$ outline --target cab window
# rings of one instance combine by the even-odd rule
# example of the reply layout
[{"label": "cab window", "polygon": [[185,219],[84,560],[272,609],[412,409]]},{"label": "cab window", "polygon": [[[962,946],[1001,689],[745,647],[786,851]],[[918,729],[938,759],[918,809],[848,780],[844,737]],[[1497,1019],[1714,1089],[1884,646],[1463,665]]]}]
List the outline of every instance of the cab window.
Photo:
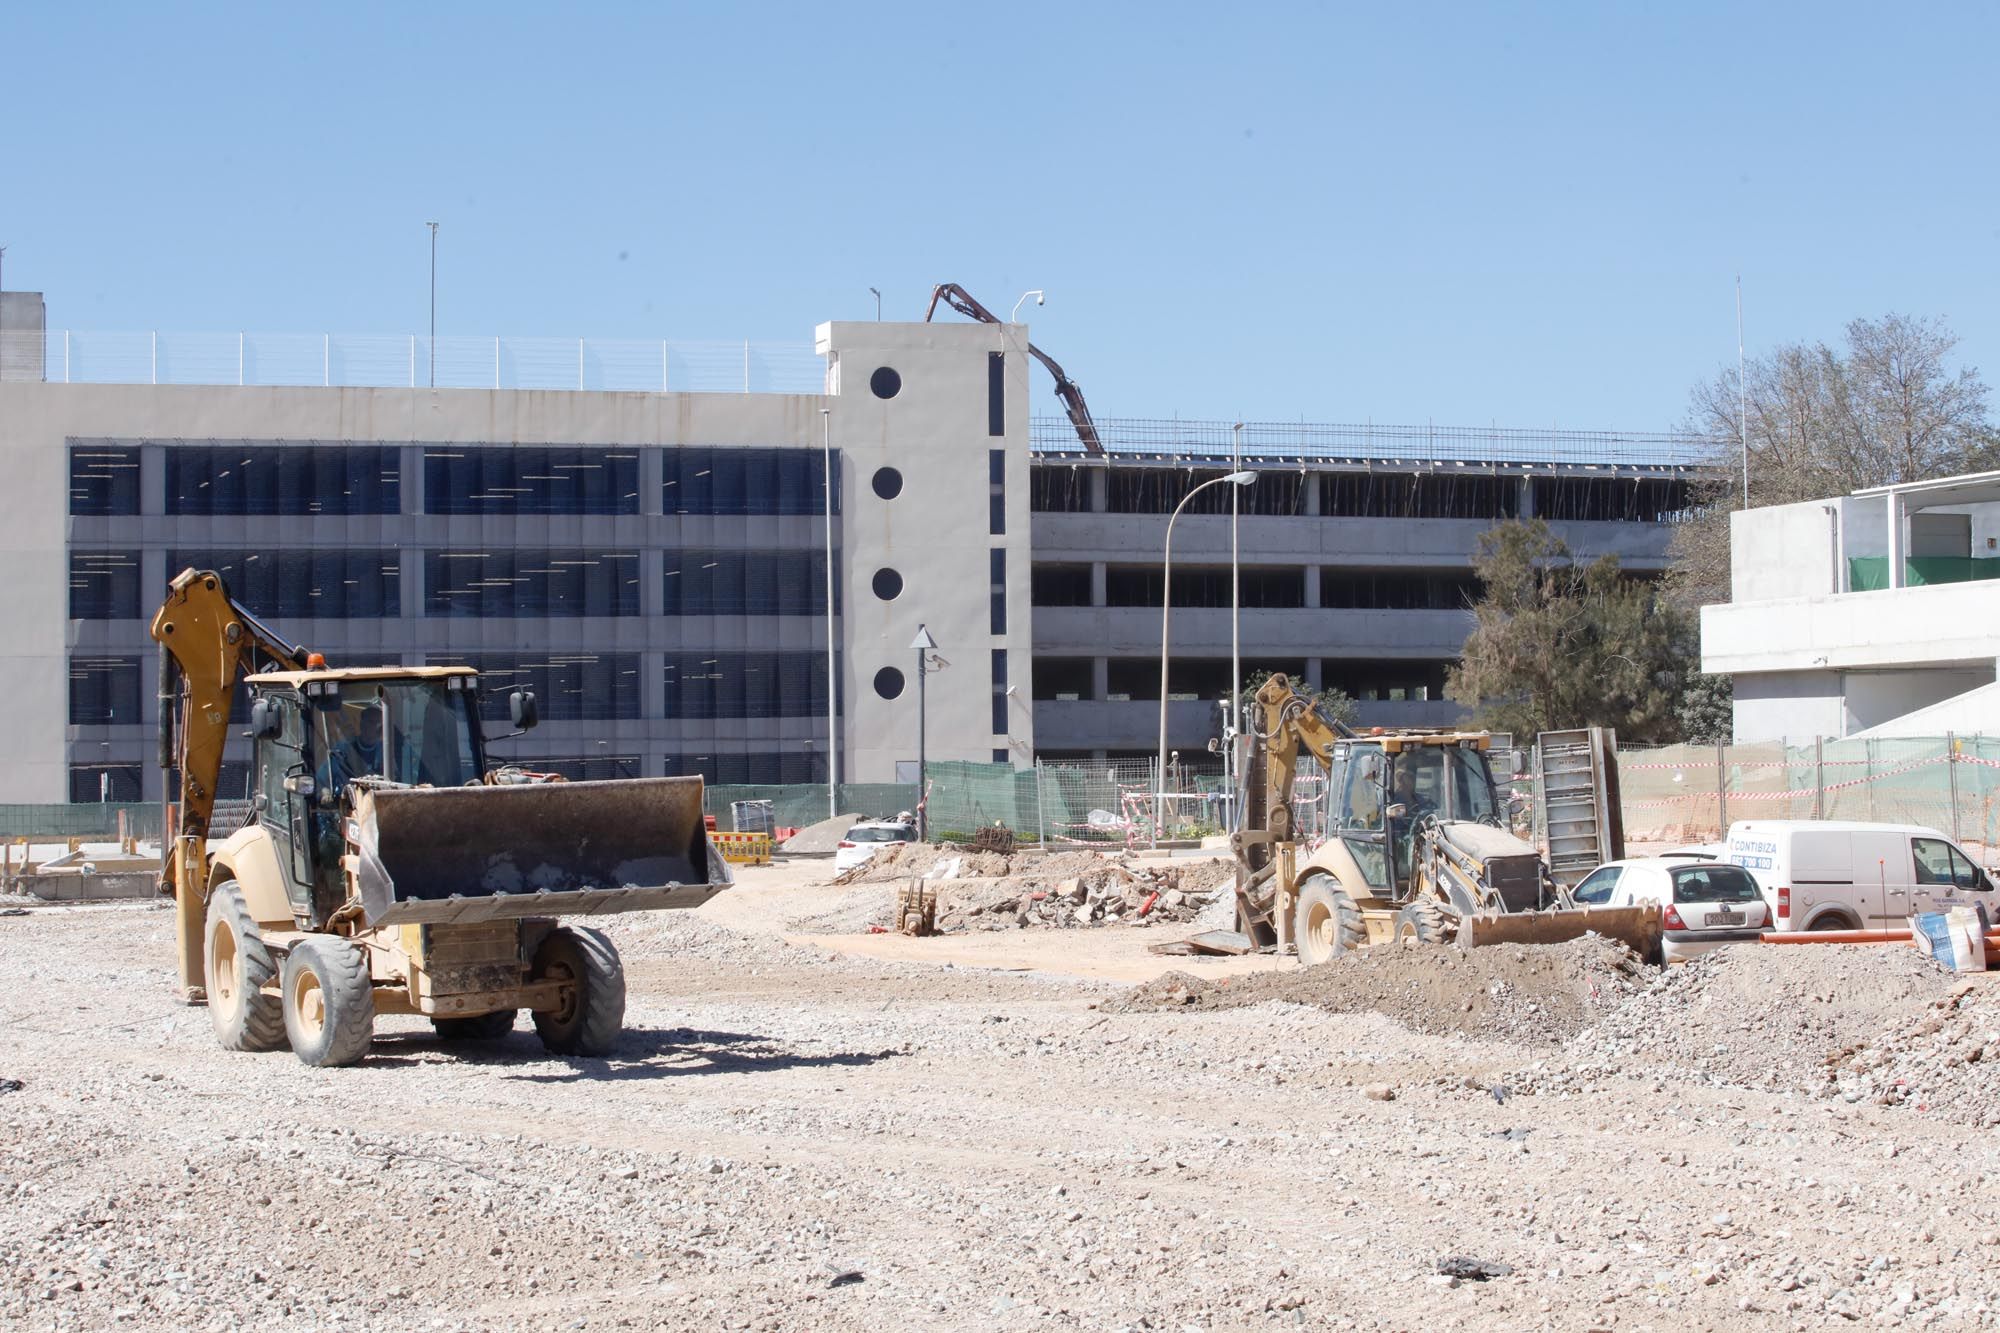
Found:
[{"label": "cab window", "polygon": [[1581,904],[1603,905],[1609,902],[1623,872],[1623,867],[1613,866],[1604,866],[1591,873],[1572,894],[1574,901]]},{"label": "cab window", "polygon": [[1931,885],[1955,884],[1951,846],[1941,839],[1913,838],[1912,842],[1915,864],[1915,883]]},{"label": "cab window", "polygon": [[1978,867],[1974,865],[1964,853],[1954,846],[1947,846],[1951,854],[1953,882],[1957,887],[1972,890],[1985,890],[1991,887]]}]

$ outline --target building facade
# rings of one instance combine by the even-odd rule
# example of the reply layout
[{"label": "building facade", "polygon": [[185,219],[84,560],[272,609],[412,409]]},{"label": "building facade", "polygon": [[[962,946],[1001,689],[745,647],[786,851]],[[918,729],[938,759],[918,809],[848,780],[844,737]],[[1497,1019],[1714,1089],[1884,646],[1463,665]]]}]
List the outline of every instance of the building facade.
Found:
[{"label": "building facade", "polygon": [[[406,383],[340,387],[337,344],[311,339],[324,384],[258,383],[255,345],[164,357],[194,383],[131,383],[132,365],[65,383],[89,342],[39,330],[39,305],[21,309],[0,397],[0,439],[10,484],[0,494],[0,538],[15,561],[0,678],[10,693],[0,802],[156,798],[154,649],[146,625],[174,571],[213,567],[266,622],[335,663],[472,663],[484,674],[495,734],[511,687],[536,691],[543,725],[493,748],[504,759],[582,777],[699,773],[716,783],[824,782],[834,747],[841,781],[908,781],[918,759],[917,632],[936,639],[923,676],[923,741],[929,758],[1011,762],[1151,753],[1160,707],[1160,559],[1168,516],[1194,486],[1239,464],[1259,477],[1237,497],[1243,663],[1348,690],[1368,723],[1450,723],[1462,710],[1442,698],[1444,672],[1470,628],[1471,558],[1480,533],[1504,518],[1541,514],[1583,555],[1614,553],[1639,573],[1663,567],[1670,524],[1686,506],[1686,449],[1663,437],[1339,429],[1103,421],[1104,452],[1086,452],[1064,420],[1032,421],[1025,325],[830,323],[816,331],[818,392],[749,392],[715,392],[617,389],[577,343],[574,388],[484,387],[417,388],[427,349],[409,339]],[[1202,749],[1228,685],[1232,486],[1199,495],[1174,527],[1173,640],[1167,684],[1170,745]],[[466,339],[484,357],[502,383],[502,345]],[[161,378],[159,340],[140,353]],[[400,349],[382,378],[404,377]]]},{"label": "building facade", "polygon": [[1742,742],[1833,737],[1929,736],[2000,732],[2000,691],[1995,684],[2000,637],[2000,472],[1876,488],[1841,497],[1739,511],[1731,516],[1732,601],[1701,610],[1702,670],[1732,677],[1734,738]]}]

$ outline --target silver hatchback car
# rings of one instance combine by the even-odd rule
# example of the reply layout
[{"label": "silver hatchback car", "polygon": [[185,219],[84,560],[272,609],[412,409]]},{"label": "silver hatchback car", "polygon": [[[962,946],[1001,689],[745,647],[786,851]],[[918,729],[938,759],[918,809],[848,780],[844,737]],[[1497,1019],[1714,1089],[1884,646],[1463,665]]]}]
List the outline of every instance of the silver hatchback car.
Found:
[{"label": "silver hatchback car", "polygon": [[1754,942],[1770,925],[1769,909],[1755,880],[1744,868],[1723,862],[1672,858],[1636,858],[1605,863],[1583,880],[1572,895],[1579,905],[1616,906],[1658,903],[1663,910],[1663,955],[1665,963],[1678,963],[1733,942]]}]

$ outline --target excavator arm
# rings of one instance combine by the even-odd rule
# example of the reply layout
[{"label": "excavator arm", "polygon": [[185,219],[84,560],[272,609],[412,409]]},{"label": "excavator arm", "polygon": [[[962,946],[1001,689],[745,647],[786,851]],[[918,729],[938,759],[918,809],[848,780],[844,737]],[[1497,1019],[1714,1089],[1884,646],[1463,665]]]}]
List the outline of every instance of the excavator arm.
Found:
[{"label": "excavator arm", "polygon": [[1293,688],[1287,676],[1279,672],[1268,678],[1255,695],[1251,712],[1254,739],[1242,826],[1232,837],[1232,849],[1237,860],[1238,929],[1255,939],[1271,930],[1272,907],[1278,901],[1273,876],[1288,888],[1294,876],[1295,841],[1291,803],[1298,757],[1303,750],[1332,771],[1336,744],[1352,731],[1322,714],[1312,699]]},{"label": "excavator arm", "polygon": [[208,866],[207,843],[228,732],[233,691],[238,674],[255,673],[262,658],[279,669],[300,670],[308,666],[305,648],[288,644],[232,598],[219,574],[187,569],[172,580],[167,597],[152,621],[151,635],[160,646],[159,687],[159,763],[170,779],[178,772],[178,791],[167,792],[170,816],[162,841],[162,892],[176,896],[182,985],[192,993],[200,990],[203,973],[200,933],[206,902]]},{"label": "excavator arm", "polygon": [[[1100,457],[1104,452],[1098,432],[1078,385],[1067,376],[1060,365],[1031,343],[1027,349],[1051,374],[1055,382],[1055,390],[1087,454]],[[940,300],[968,318],[987,323],[1000,324],[1005,322],[987,309],[958,284],[948,283],[935,286],[925,314],[925,322],[931,322]]]}]

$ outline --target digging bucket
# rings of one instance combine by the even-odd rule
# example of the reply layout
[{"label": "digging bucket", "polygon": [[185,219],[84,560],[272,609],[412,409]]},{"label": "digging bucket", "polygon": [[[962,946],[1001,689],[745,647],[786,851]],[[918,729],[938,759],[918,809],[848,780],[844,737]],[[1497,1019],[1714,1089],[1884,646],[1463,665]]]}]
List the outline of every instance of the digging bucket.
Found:
[{"label": "digging bucket", "polygon": [[710,843],[703,821],[703,782],[698,776],[449,788],[375,788],[359,796],[352,831],[364,914],[369,926],[612,913],[698,906],[734,881],[730,868]]},{"label": "digging bucket", "polygon": [[1606,908],[1592,907],[1543,911],[1470,915],[1460,919],[1456,942],[1465,947],[1505,944],[1553,944],[1575,939],[1592,932],[1624,944],[1642,959],[1656,959],[1662,940],[1662,911],[1656,903],[1629,907]]}]

